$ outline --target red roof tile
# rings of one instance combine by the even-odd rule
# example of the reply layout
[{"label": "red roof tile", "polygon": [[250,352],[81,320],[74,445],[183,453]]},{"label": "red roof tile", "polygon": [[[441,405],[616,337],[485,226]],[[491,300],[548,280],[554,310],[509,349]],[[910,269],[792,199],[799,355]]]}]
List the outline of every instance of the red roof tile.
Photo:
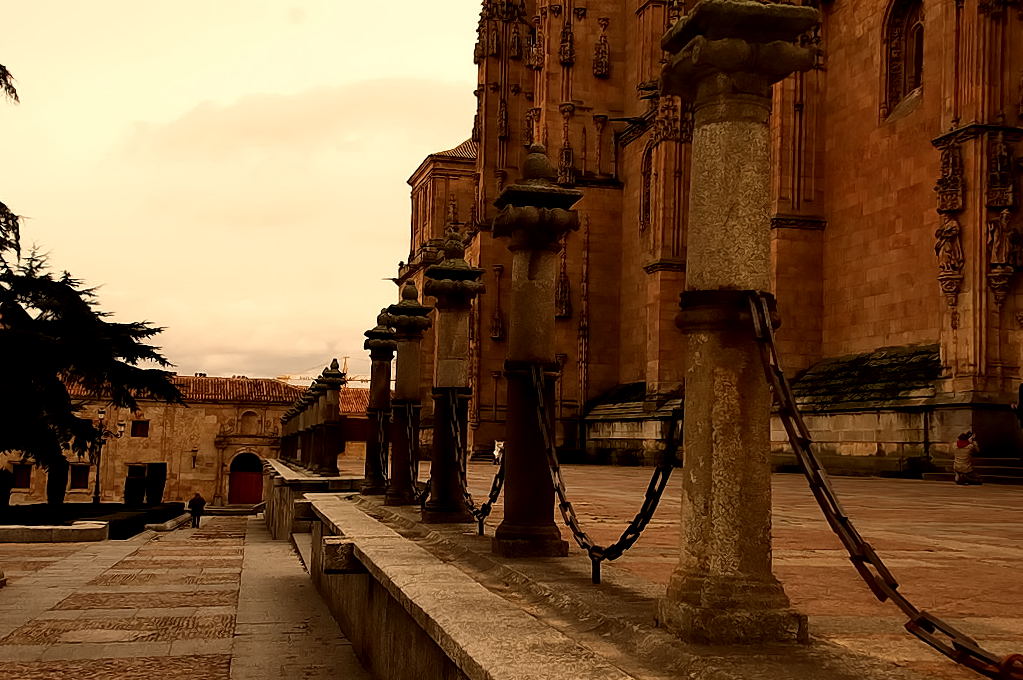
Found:
[{"label": "red roof tile", "polygon": [[343,414],[364,415],[368,407],[370,390],[365,388],[353,388],[345,386],[340,389],[339,398],[340,406],[339,410]]},{"label": "red roof tile", "polygon": [[477,156],[478,146],[477,142],[469,139],[452,149],[431,154],[433,156],[449,157],[475,160]]},{"label": "red roof tile", "polygon": [[[183,400],[187,403],[214,402],[239,402],[288,405],[295,401],[306,390],[272,378],[215,377],[174,375],[172,381],[182,393]],[[95,394],[88,392],[79,385],[68,385],[71,398],[80,399],[92,399],[99,398]]]}]

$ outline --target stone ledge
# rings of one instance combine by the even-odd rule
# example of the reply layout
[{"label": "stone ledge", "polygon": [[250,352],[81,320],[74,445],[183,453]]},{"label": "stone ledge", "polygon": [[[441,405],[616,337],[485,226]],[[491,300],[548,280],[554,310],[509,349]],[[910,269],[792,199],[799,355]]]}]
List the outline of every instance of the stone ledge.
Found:
[{"label": "stone ledge", "polygon": [[174,530],[191,521],[191,513],[185,513],[163,523],[156,523],[143,525],[145,529],[160,532],[165,532]]},{"label": "stone ledge", "polygon": [[[467,535],[459,528],[419,524],[413,510],[381,506],[365,498],[358,498],[359,505],[439,555],[438,559],[460,563],[466,573],[475,573],[478,582],[501,591],[509,588],[538,607],[553,610],[554,620],[583,622],[600,637],[600,645],[613,642],[615,663],[638,678],[689,677],[704,680],[749,680],[756,677],[780,680],[924,680],[921,675],[817,639],[811,645],[709,646],[686,644],[654,624],[654,605],[664,590],[621,571],[606,569],[603,577],[604,585],[595,587],[589,583],[590,565],[581,552],[578,560],[559,560],[553,573],[549,560],[505,560],[474,544],[479,540],[489,546],[489,539]],[[544,616],[531,607],[530,611],[539,618]]]},{"label": "stone ledge", "polygon": [[[473,680],[627,679],[632,677],[555,629],[541,622],[518,607],[488,590],[473,579],[366,514],[350,501],[322,498],[313,500],[314,510],[331,529],[339,531],[354,544],[354,554],[370,574],[431,638],[460,671]],[[349,578],[340,574],[333,578]]]},{"label": "stone ledge", "polygon": [[86,542],[107,540],[109,535],[109,523],[96,521],[79,521],[67,526],[57,525],[10,525],[0,526],[0,543],[70,542]]}]

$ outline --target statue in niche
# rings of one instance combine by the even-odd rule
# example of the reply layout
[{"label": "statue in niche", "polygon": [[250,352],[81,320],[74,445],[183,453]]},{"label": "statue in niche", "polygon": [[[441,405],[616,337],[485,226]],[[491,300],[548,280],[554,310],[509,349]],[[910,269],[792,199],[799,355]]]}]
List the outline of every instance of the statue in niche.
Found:
[{"label": "statue in niche", "polygon": [[961,227],[956,219],[950,215],[943,215],[943,223],[935,232],[936,242],[934,248],[935,253],[938,259],[938,269],[942,272],[960,272],[965,262],[961,236]]},{"label": "statue in niche", "polygon": [[987,239],[989,259],[989,264],[993,266],[1010,265],[1015,261],[1013,243],[1014,239],[1009,223],[1012,215],[1008,209],[1003,209],[996,218],[988,221],[987,230]]}]

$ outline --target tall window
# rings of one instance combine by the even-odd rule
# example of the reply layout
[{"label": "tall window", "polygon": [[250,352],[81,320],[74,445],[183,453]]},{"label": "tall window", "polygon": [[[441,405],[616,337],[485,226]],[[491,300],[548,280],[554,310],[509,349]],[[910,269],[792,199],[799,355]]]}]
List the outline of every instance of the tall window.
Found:
[{"label": "tall window", "polygon": [[890,6],[884,28],[883,55],[885,85],[881,116],[887,116],[912,92],[922,85],[924,58],[924,30],[922,4],[922,0],[894,0]]}]

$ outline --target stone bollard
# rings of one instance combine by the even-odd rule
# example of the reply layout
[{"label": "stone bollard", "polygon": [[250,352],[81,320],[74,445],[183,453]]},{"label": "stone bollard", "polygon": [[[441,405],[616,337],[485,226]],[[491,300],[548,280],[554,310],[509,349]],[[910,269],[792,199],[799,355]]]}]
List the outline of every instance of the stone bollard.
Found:
[{"label": "stone bollard", "polygon": [[401,301],[387,308],[387,324],[395,330],[397,347],[395,391],[392,407],[392,416],[394,424],[391,463],[391,471],[385,496],[385,505],[406,505],[415,503],[415,472],[418,468],[420,398],[421,362],[421,343],[423,332],[430,326],[429,307],[419,304],[417,288],[412,281],[408,281],[400,288]]},{"label": "stone bollard", "polygon": [[818,23],[817,11],[808,7],[739,0],[703,0],[671,28],[661,41],[670,56],[662,77],[662,92],[681,95],[694,105],[693,169],[685,287],[677,323],[685,335],[684,469],[679,560],[656,614],[659,623],[688,641],[716,644],[806,641],[806,618],[790,608],[790,601],[771,570],[771,496],[769,456],[771,398],[752,327],[748,291],[767,291],[770,286],[770,130],[771,86],[793,72],[810,69],[814,61],[813,49],[797,46],[798,37]]},{"label": "stone bollard", "polygon": [[473,298],[485,289],[479,279],[485,270],[471,267],[464,259],[464,246],[460,232],[453,223],[446,230],[444,246],[445,260],[426,268],[424,294],[435,297],[437,314],[435,325],[436,347],[434,385],[434,417],[430,496],[422,515],[422,522],[429,523],[470,522],[474,520],[465,504],[463,478],[466,463],[465,446],[467,432],[467,409],[470,390],[468,384],[469,314]]},{"label": "stone bollard", "polygon": [[365,454],[364,481],[360,489],[362,495],[380,495],[386,492],[386,482],[390,404],[390,383],[391,363],[396,345],[393,331],[385,325],[386,310],[382,310],[377,318],[377,326],[365,332],[367,338],[363,347],[371,352],[371,371],[369,405],[367,409],[368,429]]},{"label": "stone bollard", "polygon": [[582,191],[557,187],[553,182],[555,175],[542,145],[530,146],[520,183],[508,185],[494,203],[501,211],[494,220],[494,236],[509,238],[508,246],[512,254],[508,347],[505,369],[507,380],[507,409],[505,451],[504,517],[492,541],[492,552],[506,556],[566,556],[568,547],[554,521],[554,493],[545,445],[539,422],[540,407],[534,383],[534,373],[541,375],[545,409],[541,416],[546,420],[551,444],[554,440],[554,383],[559,367],[555,354],[555,292],[560,240],[565,233],[578,228],[578,213],[569,209],[582,198]]},{"label": "stone bollard", "polygon": [[323,398],[322,421],[322,432],[315,465],[317,472],[327,476],[335,476],[339,474],[337,463],[338,455],[342,453],[346,446],[340,412],[340,390],[346,382],[346,376],[340,369],[338,361],[335,357],[329,366],[321,373],[320,380],[325,389]]}]

